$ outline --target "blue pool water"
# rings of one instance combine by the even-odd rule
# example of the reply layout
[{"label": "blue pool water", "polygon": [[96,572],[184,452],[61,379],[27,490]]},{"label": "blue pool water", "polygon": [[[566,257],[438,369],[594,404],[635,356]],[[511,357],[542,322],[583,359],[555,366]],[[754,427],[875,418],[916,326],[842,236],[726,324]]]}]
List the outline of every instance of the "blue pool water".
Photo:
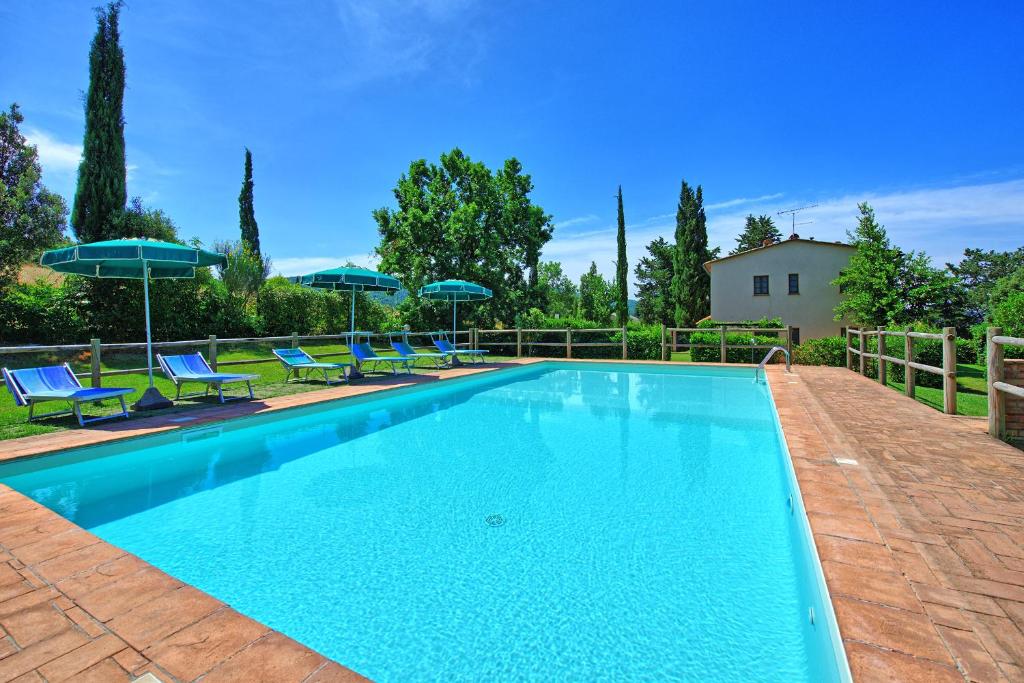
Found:
[{"label": "blue pool water", "polygon": [[841,681],[849,676],[834,639],[834,625],[768,390],[746,369],[550,363],[328,404],[0,466],[0,479],[114,544],[375,680],[536,680]]}]

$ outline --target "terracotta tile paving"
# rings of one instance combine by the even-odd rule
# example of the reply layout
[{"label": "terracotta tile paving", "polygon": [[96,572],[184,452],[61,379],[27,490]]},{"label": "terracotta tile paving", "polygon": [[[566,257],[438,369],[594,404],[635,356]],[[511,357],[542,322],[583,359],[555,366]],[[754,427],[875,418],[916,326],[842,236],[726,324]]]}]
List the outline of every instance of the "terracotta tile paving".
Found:
[{"label": "terracotta tile paving", "polygon": [[[797,367],[793,376],[770,367],[770,382],[805,502],[854,678],[859,681],[1024,681],[1024,486],[1024,453],[987,436],[985,421],[945,416],[853,372],[837,368]],[[840,464],[836,458],[853,459],[857,464]]]},{"label": "terracotta tile paving", "polygon": [[[797,368],[793,376],[771,366],[770,381],[838,617],[847,655],[856,681],[1024,681],[1024,453],[988,438],[983,421],[946,417],[850,371],[830,368]],[[0,485],[0,680],[131,680],[150,672],[160,681],[229,680],[356,681],[365,679],[97,538],[19,494]],[[367,383],[197,411],[194,420],[179,424],[157,417],[0,443],[0,461],[125,438],[485,371],[468,367],[435,375],[375,379]],[[839,464],[835,458],[855,459],[856,465]]]}]

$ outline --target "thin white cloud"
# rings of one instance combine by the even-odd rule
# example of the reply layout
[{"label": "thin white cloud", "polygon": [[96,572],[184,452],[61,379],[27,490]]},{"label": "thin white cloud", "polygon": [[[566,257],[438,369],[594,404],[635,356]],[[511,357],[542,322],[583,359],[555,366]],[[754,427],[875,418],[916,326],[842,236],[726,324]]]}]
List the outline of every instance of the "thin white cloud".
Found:
[{"label": "thin white cloud", "polygon": [[355,85],[373,80],[418,74],[430,70],[456,70],[464,74],[479,60],[483,47],[485,32],[475,20],[476,0],[335,0],[336,15],[344,35],[344,60],[348,63],[337,75],[337,82],[342,85]]},{"label": "thin white cloud", "polygon": [[352,263],[359,267],[374,268],[379,263],[379,259],[375,254],[363,254],[335,256],[272,258],[272,267],[275,275],[281,275],[288,277],[307,274],[327,269],[344,266],[348,263]]},{"label": "thin white cloud", "polygon": [[720,202],[705,205],[705,211],[711,211],[741,205],[768,201],[780,198],[784,195],[781,192],[752,198],[736,198]]},{"label": "thin white cloud", "polygon": [[[1024,179],[1003,182],[882,192],[872,191],[817,200],[818,206],[800,213],[797,220],[814,222],[796,228],[799,235],[825,241],[847,240],[847,231],[856,227],[859,201],[871,204],[893,243],[907,250],[926,251],[937,265],[959,260],[965,247],[1005,250],[1024,246]],[[594,261],[607,278],[612,275],[616,249],[614,227],[564,236],[557,232],[543,251],[542,259],[560,261],[567,275],[577,280]],[[720,246],[725,254],[732,248],[749,212],[772,215],[781,231],[788,235],[791,224],[775,214],[793,203],[783,205],[771,199],[751,201],[741,210],[727,211],[707,205],[709,242],[712,247]],[[649,242],[659,237],[672,241],[675,227],[674,214],[660,214],[627,227],[627,256],[631,270],[630,286],[633,286],[632,271],[638,259],[644,256]]]},{"label": "thin white cloud", "polygon": [[36,128],[27,128],[24,134],[29,143],[36,146],[40,163],[45,172],[65,173],[76,171],[81,161],[82,153],[82,145],[64,142],[47,132]]},{"label": "thin white cloud", "polygon": [[555,223],[555,230],[563,230],[575,226],[588,224],[599,220],[599,216],[592,214],[588,214],[588,215],[576,217],[561,221]]}]

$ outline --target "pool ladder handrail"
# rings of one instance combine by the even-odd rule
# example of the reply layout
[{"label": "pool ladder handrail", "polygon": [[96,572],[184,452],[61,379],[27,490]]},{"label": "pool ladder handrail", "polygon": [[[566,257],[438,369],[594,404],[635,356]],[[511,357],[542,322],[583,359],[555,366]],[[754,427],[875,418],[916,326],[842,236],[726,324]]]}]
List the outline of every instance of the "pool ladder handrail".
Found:
[{"label": "pool ladder handrail", "polygon": [[791,360],[789,351],[785,347],[779,346],[773,346],[768,352],[759,364],[755,370],[755,384],[758,380],[759,373],[763,371],[768,362],[776,352],[781,351],[784,355],[786,362],[786,372],[791,374]]}]

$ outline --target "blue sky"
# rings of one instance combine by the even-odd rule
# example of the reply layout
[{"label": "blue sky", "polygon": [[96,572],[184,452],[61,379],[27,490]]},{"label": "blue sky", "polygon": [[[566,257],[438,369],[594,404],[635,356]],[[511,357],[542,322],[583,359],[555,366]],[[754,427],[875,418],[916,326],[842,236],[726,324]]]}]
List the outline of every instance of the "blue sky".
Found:
[{"label": "blue sky", "polygon": [[[854,222],[857,201],[870,200],[898,245],[925,250],[939,262],[957,257],[966,246],[1006,249],[1024,245],[1024,53],[1018,48],[1024,5],[1016,2],[838,3],[699,2],[640,3],[443,0],[324,0],[296,3],[264,1],[135,0],[123,11],[122,28],[127,65],[126,122],[130,193],[170,213],[185,237],[235,238],[244,146],[255,156],[256,208],[264,247],[282,273],[293,274],[352,260],[369,265],[376,236],[371,210],[391,203],[393,183],[414,158],[434,159],[455,145],[493,167],[516,155],[536,182],[535,200],[556,218],[556,237],[545,253],[577,277],[593,259],[609,277],[613,271],[615,186],[624,186],[631,269],[649,239],[671,235],[680,179],[704,185],[711,244],[730,248],[747,212],[767,212],[814,203],[797,232],[823,240],[841,239]],[[87,50],[95,26],[90,2],[16,0],[0,5],[0,39],[8,46],[0,80],[0,100],[22,104],[27,132],[40,149],[46,184],[71,199],[82,134],[82,93],[87,86]]]}]

